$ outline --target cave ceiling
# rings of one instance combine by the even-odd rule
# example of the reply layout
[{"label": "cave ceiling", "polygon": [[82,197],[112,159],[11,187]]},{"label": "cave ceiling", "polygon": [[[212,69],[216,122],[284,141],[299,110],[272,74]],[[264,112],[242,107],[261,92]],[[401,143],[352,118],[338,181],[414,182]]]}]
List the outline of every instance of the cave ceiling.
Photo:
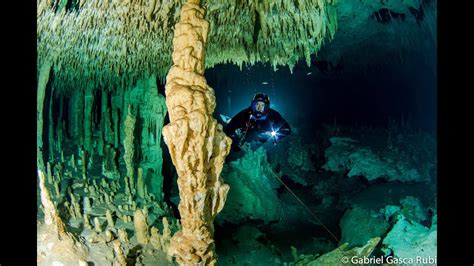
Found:
[{"label": "cave ceiling", "polygon": [[[400,57],[402,53],[426,51],[436,43],[436,1],[430,0],[287,0],[265,1],[248,0],[244,1],[208,0],[201,3],[206,9],[206,18],[210,24],[209,40],[206,49],[206,67],[210,68],[218,64],[229,63],[242,67],[260,63],[269,64],[274,69],[287,67],[292,71],[297,64],[313,65],[324,60],[334,66],[343,62],[346,66],[358,67],[388,54]],[[179,12],[184,1],[148,0],[84,0],[80,1],[56,0],[39,0],[37,4],[37,35],[38,69],[47,61],[52,62],[57,83],[65,90],[76,88],[78,83],[111,89],[121,86],[131,86],[139,79],[153,74],[163,81],[170,67],[174,25],[179,18]]]}]

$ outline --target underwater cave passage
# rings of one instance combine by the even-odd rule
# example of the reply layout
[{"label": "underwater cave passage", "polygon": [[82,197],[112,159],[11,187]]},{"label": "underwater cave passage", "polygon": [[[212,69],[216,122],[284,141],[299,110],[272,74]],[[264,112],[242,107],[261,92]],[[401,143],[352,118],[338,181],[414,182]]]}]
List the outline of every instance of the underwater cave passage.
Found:
[{"label": "underwater cave passage", "polygon": [[[241,3],[237,8],[227,1],[218,4],[207,2],[204,9],[183,8],[180,1],[39,1],[38,6],[38,116],[37,265],[92,265],[175,265],[189,259],[198,264],[207,259],[220,265],[305,265],[325,262],[341,255],[334,249],[347,242],[343,254],[364,251],[363,255],[436,256],[437,208],[437,98],[436,5],[426,0],[418,7],[411,1],[399,1],[398,6],[388,9],[383,1],[369,1],[372,5],[352,0],[328,1],[287,1],[285,5]],[[178,24],[180,11],[189,12],[186,23]],[[202,26],[190,27],[192,21]]]}]

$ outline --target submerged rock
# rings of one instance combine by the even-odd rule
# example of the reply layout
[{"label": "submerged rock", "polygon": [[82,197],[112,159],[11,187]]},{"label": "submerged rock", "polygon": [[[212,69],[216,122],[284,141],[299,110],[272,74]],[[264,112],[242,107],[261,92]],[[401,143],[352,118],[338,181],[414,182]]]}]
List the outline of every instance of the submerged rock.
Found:
[{"label": "submerged rock", "polygon": [[230,185],[230,188],[225,207],[216,219],[219,221],[227,221],[233,223],[240,223],[248,219],[262,220],[267,223],[279,219],[282,213],[282,207],[276,190],[280,185],[274,176],[275,174],[269,166],[265,149],[261,147],[255,151],[244,147],[245,155],[236,161],[231,162],[225,165],[222,174],[222,176],[226,183]]},{"label": "submerged rock", "polygon": [[311,160],[312,153],[314,149],[311,144],[303,144],[301,138],[295,138],[292,142],[289,148],[287,156],[287,160],[288,164],[292,165],[292,166],[300,168],[305,171],[315,171],[315,168]]},{"label": "submerged rock", "polygon": [[389,223],[384,219],[383,215],[365,208],[358,206],[353,208],[346,211],[343,216],[339,224],[342,232],[341,243],[349,243],[349,247],[363,245],[370,239],[374,237],[378,237],[383,235],[389,227]]},{"label": "submerged rock", "polygon": [[409,220],[414,221],[418,223],[426,223],[429,219],[428,220],[428,215],[421,202],[419,199],[411,196],[409,196],[399,201],[402,205],[401,209],[401,213]]},{"label": "submerged rock", "polygon": [[385,219],[388,221],[393,215],[399,211],[400,211],[401,207],[399,206],[392,205],[388,205],[381,209],[380,208],[380,213],[382,213],[383,214]]},{"label": "submerged rock", "polygon": [[412,181],[417,182],[423,182],[427,181],[425,176],[421,175],[414,165],[403,159],[394,151],[387,149],[377,153],[370,147],[362,146],[356,141],[350,138],[330,137],[331,146],[325,152],[327,161],[323,168],[327,170],[336,172],[343,171],[348,171],[348,177],[358,176],[362,176],[371,181],[379,178],[383,178],[389,181],[396,181],[408,182]]},{"label": "submerged rock", "polygon": [[402,258],[406,260],[410,260],[410,265],[421,265],[432,264],[436,262],[437,250],[437,220],[435,215],[432,220],[432,225],[430,229],[414,221],[409,221],[404,215],[399,215],[398,220],[382,242],[383,246],[382,250],[388,255],[393,256],[393,259]]},{"label": "submerged rock", "polygon": [[358,261],[363,259],[369,257],[377,245],[380,241],[379,237],[371,239],[362,247],[357,247],[347,250],[348,246],[347,243],[342,245],[330,252],[318,257],[313,260],[308,260],[311,256],[300,255],[300,257],[296,262],[295,260],[295,265],[300,266],[306,265],[310,266],[327,265],[350,265],[352,261]]}]

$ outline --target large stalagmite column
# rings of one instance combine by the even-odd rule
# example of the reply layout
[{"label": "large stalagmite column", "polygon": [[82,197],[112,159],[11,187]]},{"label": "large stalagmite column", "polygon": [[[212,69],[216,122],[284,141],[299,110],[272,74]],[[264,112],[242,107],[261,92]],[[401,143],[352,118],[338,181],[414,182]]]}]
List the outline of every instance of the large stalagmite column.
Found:
[{"label": "large stalagmite column", "polygon": [[217,261],[213,238],[214,230],[213,221],[224,205],[229,188],[219,177],[226,157],[229,152],[231,141],[223,132],[222,127],[212,116],[216,105],[214,92],[212,88],[208,86],[204,77],[205,62],[204,51],[210,24],[204,18],[204,10],[199,5],[199,0],[190,0],[182,6],[180,22],[175,27],[173,43],[173,64],[167,76],[167,81],[165,89],[167,106],[169,111],[170,123],[163,128],[164,141],[168,145],[172,160],[177,170],[180,199],[179,209],[181,217],[182,230],[173,235],[168,252],[175,257],[180,265],[215,265]]}]

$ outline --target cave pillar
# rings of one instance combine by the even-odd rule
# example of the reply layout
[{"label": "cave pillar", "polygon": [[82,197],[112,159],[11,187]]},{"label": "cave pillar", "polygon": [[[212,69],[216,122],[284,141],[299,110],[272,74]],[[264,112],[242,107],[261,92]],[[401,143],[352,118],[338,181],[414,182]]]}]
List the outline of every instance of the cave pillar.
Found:
[{"label": "cave pillar", "polygon": [[213,220],[224,206],[229,186],[222,181],[220,177],[225,158],[229,153],[231,141],[223,132],[222,127],[212,116],[216,105],[214,91],[207,83],[204,77],[205,61],[205,46],[209,29],[209,24],[204,18],[204,9],[200,7],[200,0],[190,0],[182,6],[180,20],[176,25],[174,33],[172,58],[173,64],[167,76],[165,91],[170,123],[163,128],[163,138],[168,147],[173,163],[177,170],[180,201],[178,208],[180,212],[182,229],[172,237],[168,251],[168,255],[175,256],[179,265],[217,265],[217,256],[215,252]]},{"label": "cave pillar", "polygon": [[58,93],[59,99],[59,115],[57,119],[57,125],[56,129],[57,135],[56,146],[56,150],[58,153],[58,154],[62,152],[62,145],[64,130],[63,108],[64,108],[64,98],[63,94]]},{"label": "cave pillar", "polygon": [[119,148],[120,138],[121,133],[120,120],[119,113],[122,108],[123,99],[122,98],[122,92],[123,90],[120,86],[114,93],[112,96],[112,109],[113,129],[114,146],[117,150]]},{"label": "cave pillar", "polygon": [[111,119],[110,110],[112,109],[108,101],[109,96],[107,91],[103,90],[105,91],[102,94],[102,126],[103,132],[102,132],[104,140],[104,148],[106,144],[110,144],[114,143],[114,136],[113,131],[111,127]]},{"label": "cave pillar", "polygon": [[84,148],[87,153],[91,154],[92,146],[92,110],[94,98],[93,92],[93,88],[90,83],[88,85],[85,92],[84,101]]},{"label": "cave pillar", "polygon": [[38,83],[37,94],[37,167],[44,171],[45,167],[43,155],[43,113],[44,101],[46,89],[50,74],[52,65],[51,62],[47,61],[41,67],[39,71]]},{"label": "cave pillar", "polygon": [[114,146],[117,150],[119,147],[119,124],[118,111],[119,113],[118,109],[114,109],[113,112],[114,130]]},{"label": "cave pillar", "polygon": [[123,142],[124,149],[124,153],[123,158],[125,162],[127,171],[127,176],[129,179],[129,183],[132,195],[135,195],[134,169],[134,159],[135,151],[134,138],[135,140],[134,133],[137,119],[135,114],[132,113],[132,108],[129,104],[127,111],[127,115],[124,123],[125,131],[125,136]]},{"label": "cave pillar", "polygon": [[54,138],[54,129],[53,110],[54,92],[54,88],[52,85],[51,90],[49,103],[48,110],[48,128],[49,126],[48,135],[48,139],[49,149],[48,147],[49,159],[50,161],[54,161],[54,150],[55,152],[54,145],[55,147]]},{"label": "cave pillar", "polygon": [[72,96],[70,109],[69,113],[71,121],[70,125],[70,129],[72,133],[72,136],[76,145],[83,145],[83,135],[84,131],[83,129],[84,101],[83,90],[76,90]]}]

